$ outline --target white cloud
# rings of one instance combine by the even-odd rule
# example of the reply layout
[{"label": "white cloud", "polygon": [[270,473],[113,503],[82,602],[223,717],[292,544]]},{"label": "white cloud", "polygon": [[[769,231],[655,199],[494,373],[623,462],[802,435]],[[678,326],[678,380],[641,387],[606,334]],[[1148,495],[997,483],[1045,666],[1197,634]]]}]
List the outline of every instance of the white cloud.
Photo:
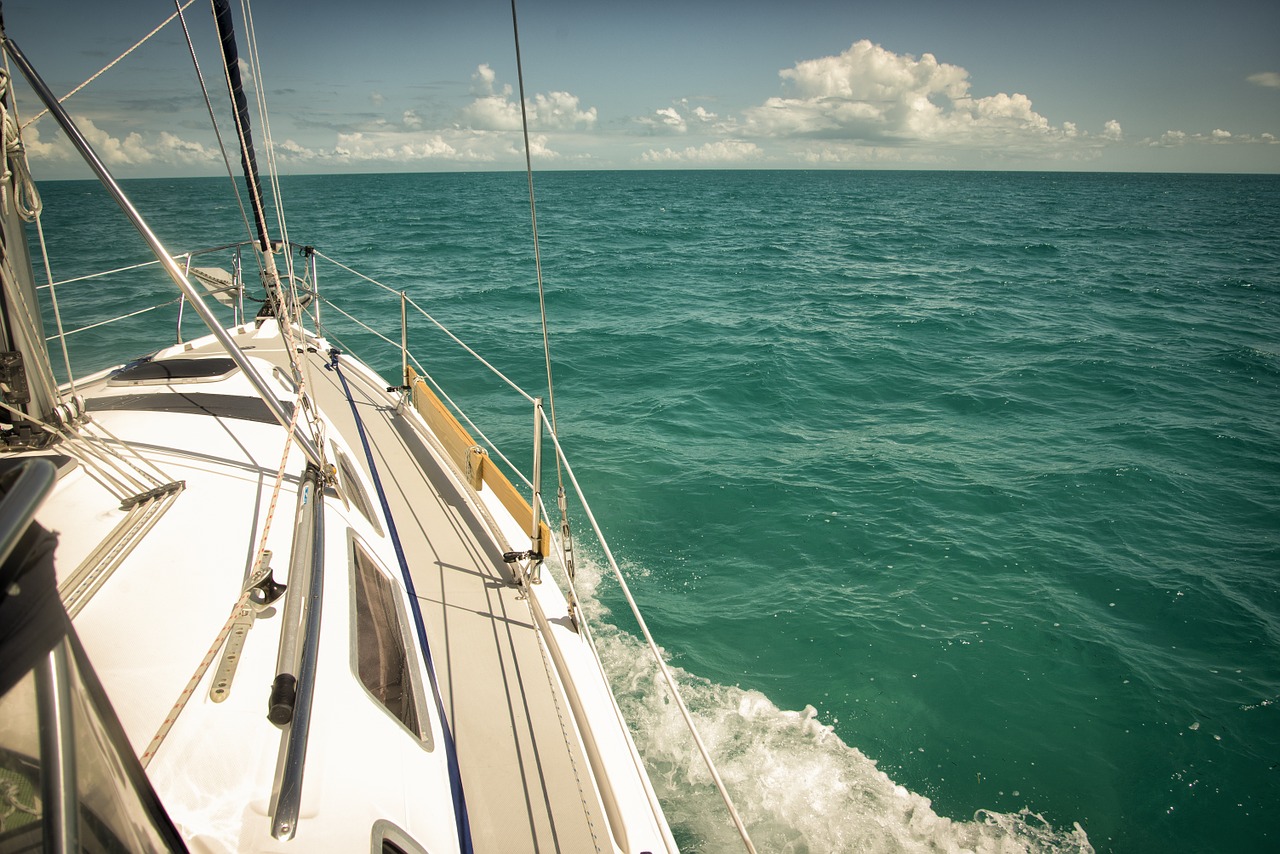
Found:
[{"label": "white cloud", "polygon": [[[120,138],[97,126],[91,118],[79,117],[77,124],[82,134],[103,162],[110,169],[130,173],[137,167],[220,167],[223,159],[217,148],[164,131],[154,134],[129,133]],[[42,141],[38,126],[33,125],[23,130],[23,141],[27,151],[33,161],[54,163],[77,162],[81,158],[63,134],[57,133],[50,142]]]},{"label": "white cloud", "polygon": [[1280,88],[1280,73],[1274,72],[1261,72],[1248,76],[1247,81],[1257,85],[1268,88]]},{"label": "white cloud", "polygon": [[31,125],[22,130],[21,135],[23,146],[31,161],[69,161],[78,159],[76,152],[64,135],[55,133],[52,141],[42,140],[38,125]]},{"label": "white cloud", "polygon": [[746,110],[740,123],[729,128],[735,136],[842,141],[871,146],[907,146],[932,145],[986,150],[1003,155],[1091,156],[1096,147],[1121,140],[1119,122],[1108,122],[1101,133],[1094,136],[1068,121],[1057,127],[1035,110],[1030,97],[1019,93],[973,97],[968,72],[962,67],[940,62],[931,53],[915,56],[895,53],[863,39],[839,55],[803,61],[778,73],[791,92],[786,96],[769,98],[757,107]]},{"label": "white cloud", "polygon": [[478,98],[463,110],[462,119],[467,126],[477,129],[488,130],[517,131],[521,129],[521,117],[518,103],[511,101],[501,95],[491,95]]},{"label": "white cloud", "polygon": [[659,109],[655,111],[656,119],[657,124],[680,133],[685,133],[688,129],[686,121],[674,107],[668,107]]},{"label": "white cloud", "polygon": [[[330,149],[305,147],[290,139],[277,148],[282,162],[305,163],[311,165],[344,166],[373,163],[394,164],[400,166],[449,163],[478,164],[523,159],[522,141],[508,133],[476,131],[455,128],[435,131],[409,132],[398,129],[338,133],[334,147]],[[530,134],[530,154],[536,159],[549,160],[558,159],[562,156],[549,146],[547,136],[540,134]]]},{"label": "white cloud", "polygon": [[218,150],[204,145],[199,142],[183,139],[167,131],[161,131],[158,143],[153,149],[153,156],[163,162],[187,165],[212,164],[221,163],[222,159]]},{"label": "white cloud", "polygon": [[726,165],[747,162],[761,159],[764,153],[755,143],[741,140],[722,140],[707,143],[699,147],[688,147],[680,151],[667,148],[661,151],[649,150],[642,154],[641,161],[647,163],[685,163]]},{"label": "white cloud", "polygon": [[942,94],[952,99],[964,97],[968,90],[967,71],[956,66],[938,63],[933,54],[924,54],[919,60],[895,54],[867,40],[860,40],[840,55],[799,62],[794,68],[781,71],[780,76],[785,80],[792,81],[801,99],[833,99],[868,102],[905,101]]},{"label": "white cloud", "polygon": [[851,142],[825,141],[820,143],[803,146],[795,151],[795,159],[809,165],[854,167],[859,166],[926,165],[932,167],[954,165],[954,160],[934,150],[894,146],[870,146]]},{"label": "white cloud", "polygon": [[385,97],[380,93],[376,91],[372,91],[369,96],[371,103],[375,106],[380,106],[385,102]]},{"label": "white cloud", "polygon": [[319,155],[325,159],[366,162],[376,161],[397,162],[410,162],[436,158],[449,160],[458,159],[460,153],[439,134],[412,137],[402,134],[366,134],[357,132],[349,134],[339,134],[335,147],[331,153],[324,153]]},{"label": "white cloud", "polygon": [[1235,145],[1271,145],[1280,142],[1272,133],[1250,134],[1238,134],[1222,129],[1216,129],[1208,134],[1194,133],[1173,130],[1167,131],[1157,139],[1145,139],[1142,144],[1153,147],[1172,147],[1209,144],[1216,145],[1228,144]]},{"label": "white cloud", "polygon": [[505,85],[501,93],[495,92],[494,84],[496,80],[496,74],[488,64],[481,64],[471,77],[474,82],[472,93],[479,96],[497,94],[508,95],[512,92],[510,85]]},{"label": "white cloud", "polygon": [[683,99],[677,103],[655,110],[653,115],[639,118],[635,121],[653,134],[683,134],[716,129],[719,123],[717,114],[701,106],[690,108],[689,99]]},{"label": "white cloud", "polygon": [[591,107],[586,110],[579,110],[579,98],[566,92],[555,91],[545,95],[539,94],[535,95],[533,108],[530,112],[530,125],[546,129],[567,130],[592,127],[596,124],[597,112],[596,107]]},{"label": "white cloud", "polygon": [[413,130],[421,129],[423,123],[420,117],[412,110],[406,110],[403,114],[402,119],[403,125],[407,128]]},{"label": "white cloud", "polygon": [[133,132],[122,138],[113,137],[106,131],[99,128],[89,118],[81,118],[78,123],[81,132],[107,166],[133,166],[149,164],[155,159],[155,155],[148,148],[141,134]]},{"label": "white cloud", "polygon": [[[519,131],[522,126],[520,103],[512,98],[512,91],[509,85],[503,86],[501,92],[495,89],[496,76],[489,66],[481,65],[473,75],[479,96],[462,111],[464,125],[476,130],[501,131]],[[525,105],[530,128],[546,131],[589,130],[597,124],[597,111],[595,107],[582,109],[578,97],[563,91],[535,94]]]}]

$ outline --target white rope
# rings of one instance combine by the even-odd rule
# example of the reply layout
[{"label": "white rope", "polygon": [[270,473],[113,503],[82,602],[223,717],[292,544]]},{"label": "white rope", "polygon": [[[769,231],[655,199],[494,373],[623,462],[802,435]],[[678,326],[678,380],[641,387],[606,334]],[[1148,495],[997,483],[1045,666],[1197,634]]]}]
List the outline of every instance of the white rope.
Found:
[{"label": "white rope", "polygon": [[[140,757],[141,764],[146,768],[161,746],[184,709],[238,620],[245,615],[252,592],[252,588],[244,590],[232,608],[229,617],[150,742]],[[294,441],[299,413],[302,407],[301,388],[287,430],[280,463],[276,475],[253,566],[259,566],[267,555],[266,546],[284,481],[290,451]],[[252,565],[246,575],[253,575]]]},{"label": "white rope", "polygon": [[[7,292],[17,301],[16,311],[12,312],[11,319],[20,327],[27,340],[34,343],[41,340],[41,334],[36,323],[32,307],[28,304],[23,287],[12,287]],[[32,353],[32,362],[40,376],[40,382],[57,392],[57,384],[52,372],[52,367],[45,352]],[[17,274],[11,264],[11,256],[6,253],[0,262],[3,266],[3,273],[8,282],[18,282]],[[59,403],[61,398],[59,393]]]},{"label": "white rope", "polygon": [[[175,12],[139,41],[67,94],[59,99],[59,103],[64,103],[117,64],[154,36],[177,17],[179,13]],[[50,113],[48,109],[39,113],[22,125],[23,130]],[[188,8],[195,0],[188,0],[180,9]]]},{"label": "white rope", "polygon": [[68,451],[78,450],[76,457],[99,481],[104,488],[120,501],[144,491],[142,484],[136,482],[128,483],[128,475],[122,472],[115,472],[125,479],[119,480],[99,464],[105,461],[114,467],[114,463],[107,457],[96,450],[91,443],[71,433],[66,433],[36,417],[31,416],[0,400],[0,407],[28,421],[47,433],[65,440]]},{"label": "white rope", "polygon": [[132,445],[120,439],[99,421],[95,420],[87,424],[88,429],[97,431],[133,456],[139,462],[151,469],[151,474],[142,471],[136,465],[130,464],[139,475],[152,481],[153,486],[157,487],[174,482],[173,478],[156,463],[143,455]]},{"label": "white rope", "polygon": [[[16,100],[12,117],[0,100],[0,121],[3,127],[3,148],[0,153],[0,178],[4,187],[4,207],[8,209],[8,186],[11,178],[15,189],[14,206],[18,214],[24,221],[33,222],[40,212],[42,205],[27,163],[17,116]],[[10,78],[6,53],[6,69],[0,72],[0,99],[8,91]]]},{"label": "white rope", "polygon": [[249,600],[252,593],[251,589],[243,592],[233,607],[230,616],[208,650],[206,655],[164,719],[153,738],[139,758],[142,768],[147,768],[188,702],[237,621],[250,609]]},{"label": "white rope", "polygon": [[[0,154],[3,163],[0,169],[0,184],[5,188],[3,202],[7,209],[9,202],[7,190],[11,178],[15,189],[13,203],[15,212],[25,221],[36,222],[47,278],[52,279],[47,251],[40,219],[42,204],[29,169],[17,120],[16,103],[11,117],[0,100],[0,125],[3,135]],[[41,339],[37,313],[38,309],[27,304],[22,286],[10,289],[20,304],[17,313],[27,339],[33,343]],[[46,352],[41,351],[33,360],[43,381],[61,403],[63,399]],[[0,72],[0,99],[7,90],[11,79],[6,52],[4,70]],[[11,282],[18,282],[17,271],[12,267],[9,253],[4,253],[4,270]],[[62,331],[62,321],[56,295],[51,289],[51,300],[58,331]],[[62,350],[69,377],[71,373],[69,357],[64,340]]]}]

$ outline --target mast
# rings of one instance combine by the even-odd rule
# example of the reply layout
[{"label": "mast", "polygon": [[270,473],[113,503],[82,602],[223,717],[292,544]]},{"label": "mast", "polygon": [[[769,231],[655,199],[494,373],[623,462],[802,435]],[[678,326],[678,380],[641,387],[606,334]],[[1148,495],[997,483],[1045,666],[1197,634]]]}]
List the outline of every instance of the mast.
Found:
[{"label": "mast", "polygon": [[212,0],[213,9],[221,46],[227,82],[233,102],[237,133],[240,144],[242,169],[246,179],[257,230],[260,250],[265,254],[270,254],[271,246],[267,231],[261,184],[252,139],[250,118],[239,65],[239,58],[229,0]]},{"label": "mast", "polygon": [[238,140],[240,144],[242,169],[247,185],[258,237],[258,248],[263,258],[269,307],[273,305],[279,278],[274,258],[273,244],[268,235],[262,189],[253,144],[250,117],[239,65],[239,57],[229,0],[211,0],[223,57],[226,79],[232,100]]}]

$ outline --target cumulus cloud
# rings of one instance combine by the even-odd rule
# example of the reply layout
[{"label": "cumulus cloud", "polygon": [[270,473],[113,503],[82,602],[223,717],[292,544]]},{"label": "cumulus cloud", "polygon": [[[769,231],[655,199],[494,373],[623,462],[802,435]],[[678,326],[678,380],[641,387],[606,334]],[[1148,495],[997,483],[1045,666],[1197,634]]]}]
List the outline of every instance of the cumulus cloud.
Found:
[{"label": "cumulus cloud", "polygon": [[657,134],[682,134],[717,129],[719,123],[717,114],[708,110],[702,106],[691,107],[688,99],[683,99],[675,104],[655,110],[653,115],[639,118],[635,121],[650,133]]},{"label": "cumulus cloud", "polygon": [[[161,131],[157,134],[132,131],[119,137],[86,117],[78,117],[77,124],[84,138],[88,141],[104,164],[122,174],[136,174],[139,169],[170,166],[185,167],[198,167],[197,171],[220,168],[223,158],[216,147],[179,136],[169,131]],[[63,134],[55,130],[48,139],[41,135],[39,123],[22,129],[22,143],[39,178],[42,164],[65,164],[82,162],[80,155]]]},{"label": "cumulus cloud", "polygon": [[24,149],[30,158],[41,161],[68,161],[79,158],[75,150],[65,136],[56,133],[51,141],[42,138],[38,125],[31,125],[22,130],[21,138]]},{"label": "cumulus cloud", "polygon": [[320,158],[362,162],[385,161],[389,162],[423,160],[432,158],[457,159],[459,152],[439,134],[410,138],[406,138],[402,135],[358,133],[340,134],[332,153],[326,152],[316,153]]},{"label": "cumulus cloud", "polygon": [[[282,162],[303,164],[313,167],[343,167],[371,164],[401,165],[431,163],[482,164],[515,160],[523,157],[522,141],[510,134],[478,131],[456,128],[433,131],[408,132],[394,128],[383,130],[365,130],[339,133],[332,148],[304,146],[291,139],[277,146],[277,153]],[[547,137],[543,134],[530,134],[530,153],[536,159],[549,160],[560,159],[561,155],[549,146]]]},{"label": "cumulus cloud", "polygon": [[1250,75],[1247,79],[1250,82],[1263,87],[1270,88],[1280,88],[1280,73],[1270,71],[1268,72],[1262,72]]},{"label": "cumulus cloud", "polygon": [[105,130],[98,128],[92,120],[82,117],[78,123],[81,132],[107,166],[135,166],[149,164],[155,159],[155,155],[146,144],[142,135],[136,132],[131,132],[122,138],[113,136]]},{"label": "cumulus cloud", "polygon": [[1219,128],[1207,134],[1193,133],[1177,130],[1169,130],[1158,138],[1143,140],[1144,144],[1151,147],[1175,147],[1206,144],[1215,145],[1231,144],[1236,145],[1274,145],[1280,142],[1272,133],[1264,133],[1256,135],[1244,133],[1235,133]]},{"label": "cumulus cloud", "polygon": [[223,162],[218,150],[198,142],[181,138],[167,131],[161,131],[157,145],[153,147],[153,156],[161,161],[185,165],[217,164]]},{"label": "cumulus cloud", "polygon": [[[476,130],[501,131],[519,131],[522,127],[520,103],[513,96],[511,85],[503,85],[500,90],[495,86],[496,75],[488,65],[481,65],[473,75],[473,91],[478,96],[461,112],[464,125]],[[547,93],[537,93],[525,103],[530,128],[545,131],[589,130],[597,124],[597,111],[595,107],[582,109],[578,97],[563,91],[554,91]]]},{"label": "cumulus cloud", "polygon": [[[950,143],[968,145],[1003,145],[1032,144],[1075,139],[1085,135],[1072,123],[1056,127],[1034,109],[1030,98],[1020,93],[972,97],[966,69],[940,62],[929,52],[918,57],[895,53],[863,39],[839,55],[806,60],[779,74],[792,91],[788,97],[774,97],[745,112],[743,129],[751,135],[857,141],[872,144]],[[1106,139],[1115,138],[1109,124]]]},{"label": "cumulus cloud", "polygon": [[472,75],[473,85],[472,93],[481,96],[497,94],[510,95],[511,91],[510,85],[505,85],[500,93],[495,90],[496,74],[490,66],[482,63]]},{"label": "cumulus cloud", "polygon": [[667,148],[660,151],[651,149],[643,153],[641,157],[642,162],[654,164],[668,164],[687,163],[709,165],[714,164],[727,165],[758,160],[762,157],[764,152],[753,142],[738,140],[722,140],[708,143],[698,147],[691,146],[679,151]]}]

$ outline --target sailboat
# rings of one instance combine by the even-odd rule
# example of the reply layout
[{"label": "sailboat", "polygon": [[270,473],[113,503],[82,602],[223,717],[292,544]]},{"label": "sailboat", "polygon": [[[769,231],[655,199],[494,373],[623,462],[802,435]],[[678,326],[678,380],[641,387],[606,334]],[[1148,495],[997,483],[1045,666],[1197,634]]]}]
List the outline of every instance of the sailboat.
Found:
[{"label": "sailboat", "polygon": [[[409,346],[407,317],[422,307],[387,288],[384,307],[360,322],[398,352],[402,373],[391,383],[326,334],[325,313],[345,310],[322,289],[323,250],[269,235],[230,5],[213,2],[255,234],[242,241],[174,253],[159,240],[12,37],[0,33],[5,54],[138,231],[178,290],[179,311],[195,311],[209,332],[190,341],[165,324],[131,361],[85,376],[58,381],[49,349],[66,351],[56,288],[36,284],[26,222],[39,222],[39,196],[26,161],[11,81],[4,79],[3,294],[0,363],[0,851],[670,852],[678,846],[601,665],[575,585],[575,552],[563,485],[544,503],[544,456],[574,494],[609,563],[614,561],[559,443],[552,405],[517,388],[529,410],[531,465],[522,473],[458,410]],[[751,851],[745,828],[720,783],[729,815]],[[637,609],[639,625],[663,673],[666,667]],[[48,335],[41,311],[51,311],[58,329]],[[670,697],[685,710],[668,673]]]}]

